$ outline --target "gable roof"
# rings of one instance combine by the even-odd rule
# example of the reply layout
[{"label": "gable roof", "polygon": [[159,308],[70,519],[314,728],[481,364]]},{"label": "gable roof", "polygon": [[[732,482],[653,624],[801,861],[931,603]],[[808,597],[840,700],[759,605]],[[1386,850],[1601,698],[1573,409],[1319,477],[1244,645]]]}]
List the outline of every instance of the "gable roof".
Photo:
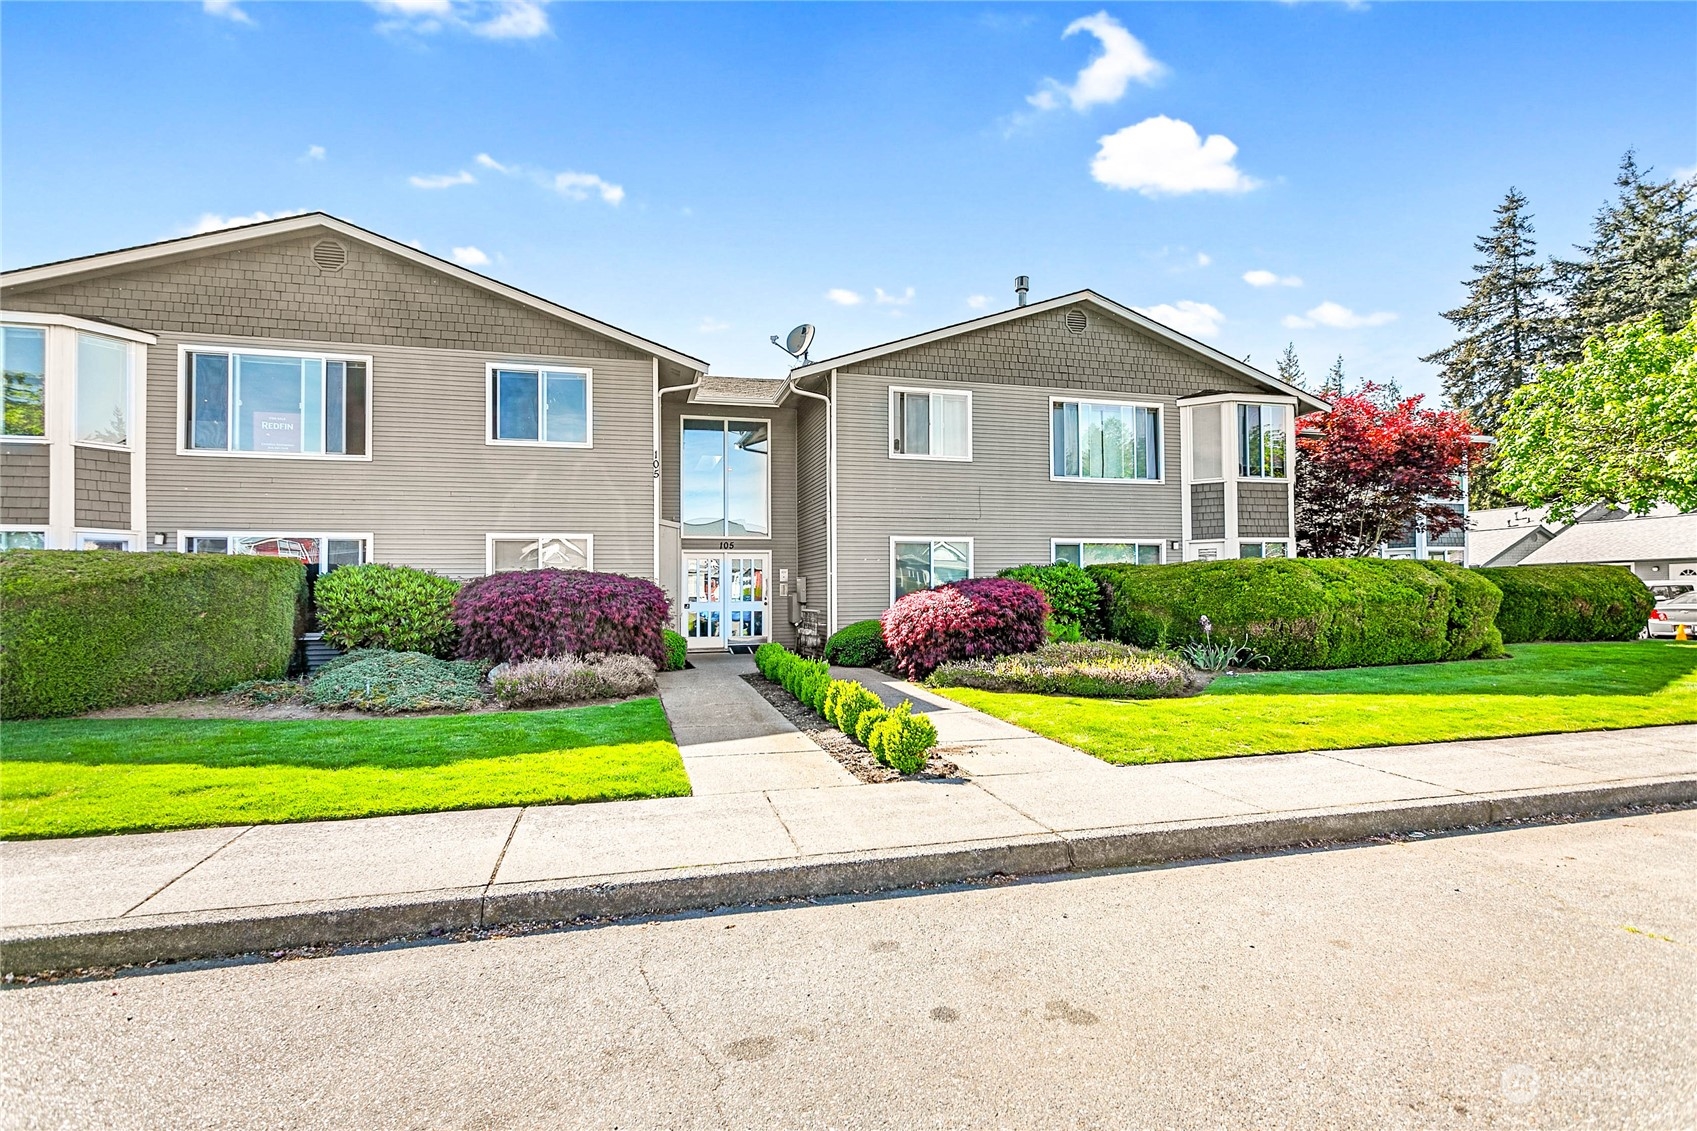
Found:
[{"label": "gable roof", "polygon": [[1603,521],[1579,521],[1565,528],[1548,542],[1525,557],[1520,564],[1605,563],[1666,559],[1697,560],[1697,512],[1659,516],[1625,516]]},{"label": "gable roof", "polygon": [[1297,398],[1299,407],[1313,412],[1327,408],[1315,395],[1280,380],[1130,308],[1087,289],[987,315],[804,365],[791,371],[791,379],[795,381],[860,363],[882,356],[1065,307],[1083,305],[1092,306],[1184,352],[1276,392]]},{"label": "gable roof", "polygon": [[0,285],[9,288],[64,281],[130,267],[197,257],[208,253],[232,250],[320,230],[368,245],[469,285],[653,355],[694,372],[705,373],[710,364],[400,242],[322,212],[313,212],[12,270],[0,274]]}]

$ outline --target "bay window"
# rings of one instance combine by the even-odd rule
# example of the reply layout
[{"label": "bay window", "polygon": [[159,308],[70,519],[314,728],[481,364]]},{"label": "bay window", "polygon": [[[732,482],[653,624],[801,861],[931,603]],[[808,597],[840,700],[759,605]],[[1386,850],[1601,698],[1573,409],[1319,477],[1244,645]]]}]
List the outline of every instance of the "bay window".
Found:
[{"label": "bay window", "polygon": [[319,354],[195,349],[185,353],[185,451],[354,458],[366,458],[370,408],[368,359]]},{"label": "bay window", "polygon": [[507,365],[489,366],[490,442],[579,447],[591,447],[591,371]]},{"label": "bay window", "polygon": [[1238,404],[1237,409],[1240,467],[1240,477],[1257,478],[1285,478],[1287,462],[1287,406],[1274,404]]},{"label": "bay window", "polygon": [[972,539],[916,539],[894,538],[892,542],[892,603],[908,593],[930,588],[971,577]]},{"label": "bay window", "polygon": [[1078,566],[1113,564],[1161,564],[1161,544],[1155,543],[1064,541],[1052,541],[1051,561],[1068,563]]},{"label": "bay window", "polygon": [[563,534],[493,534],[488,536],[487,571],[493,573],[549,568],[587,570],[592,568],[592,536]]},{"label": "bay window", "polygon": [[769,422],[684,417],[682,424],[680,472],[681,508],[681,530],[684,537],[754,536],[769,537]]},{"label": "bay window", "polygon": [[130,392],[131,381],[130,350],[127,343],[90,334],[78,333],[76,337],[75,416],[73,439],[78,443],[127,446],[129,439]]},{"label": "bay window", "polygon": [[971,460],[971,393],[964,392],[891,388],[891,406],[891,457],[963,461]]},{"label": "bay window", "polygon": [[1052,478],[1063,479],[1159,481],[1160,477],[1160,411],[1158,407],[1110,402],[1055,399],[1051,401],[1051,452]]},{"label": "bay window", "polygon": [[3,341],[4,397],[2,434],[7,437],[44,437],[45,419],[46,330],[37,327],[5,326]]}]

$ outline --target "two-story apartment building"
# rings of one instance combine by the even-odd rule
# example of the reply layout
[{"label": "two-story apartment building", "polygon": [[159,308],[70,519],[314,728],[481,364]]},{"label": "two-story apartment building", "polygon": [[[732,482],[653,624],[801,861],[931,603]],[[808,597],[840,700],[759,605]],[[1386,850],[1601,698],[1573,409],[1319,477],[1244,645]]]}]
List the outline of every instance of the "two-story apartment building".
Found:
[{"label": "two-story apartment building", "polygon": [[1292,552],[1293,416],[1320,407],[1309,395],[1092,292],[1077,292],[797,368],[781,381],[709,377],[708,363],[324,214],[310,214],[8,272],[0,280],[5,329],[5,425],[0,440],[0,545],[295,554],[320,570],[368,560],[410,564],[461,577],[535,566],[578,566],[653,577],[673,594],[679,628],[700,648],[796,638],[798,625],[822,632],[879,612],[904,591],[1030,561],[1159,561]]}]

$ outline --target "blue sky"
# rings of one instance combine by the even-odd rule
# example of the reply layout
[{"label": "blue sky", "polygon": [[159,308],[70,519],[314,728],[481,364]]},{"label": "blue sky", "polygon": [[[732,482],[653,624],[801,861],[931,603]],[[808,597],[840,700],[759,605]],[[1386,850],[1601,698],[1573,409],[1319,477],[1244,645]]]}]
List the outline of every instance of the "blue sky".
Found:
[{"label": "blue sky", "polygon": [[804,320],[819,325],[815,359],[1011,305],[1013,276],[1029,274],[1035,298],[1089,286],[1267,368],[1289,340],[1315,375],[1341,352],[1353,377],[1398,377],[1410,392],[1436,390],[1418,356],[1449,340],[1438,312],[1460,301],[1476,236],[1511,183],[1530,197],[1543,250],[1562,250],[1583,237],[1628,146],[1662,174],[1697,167],[1697,4],[1577,4],[685,4],[270,3],[7,3],[0,10],[0,261],[8,268],[165,238],[239,217],[320,208],[709,360],[715,373],[779,376],[787,360],[766,339]]}]

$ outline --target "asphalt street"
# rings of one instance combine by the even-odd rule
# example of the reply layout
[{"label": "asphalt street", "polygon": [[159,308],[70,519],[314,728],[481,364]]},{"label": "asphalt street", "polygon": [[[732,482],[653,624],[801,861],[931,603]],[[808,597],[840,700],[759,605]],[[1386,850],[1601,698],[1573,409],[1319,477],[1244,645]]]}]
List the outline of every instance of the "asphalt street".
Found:
[{"label": "asphalt street", "polygon": [[1682,811],[1144,870],[649,921],[472,942],[439,943],[288,961],[220,965],[18,988],[0,994],[0,1094],[6,1127],[1232,1127],[1697,1126],[1697,812]]}]

